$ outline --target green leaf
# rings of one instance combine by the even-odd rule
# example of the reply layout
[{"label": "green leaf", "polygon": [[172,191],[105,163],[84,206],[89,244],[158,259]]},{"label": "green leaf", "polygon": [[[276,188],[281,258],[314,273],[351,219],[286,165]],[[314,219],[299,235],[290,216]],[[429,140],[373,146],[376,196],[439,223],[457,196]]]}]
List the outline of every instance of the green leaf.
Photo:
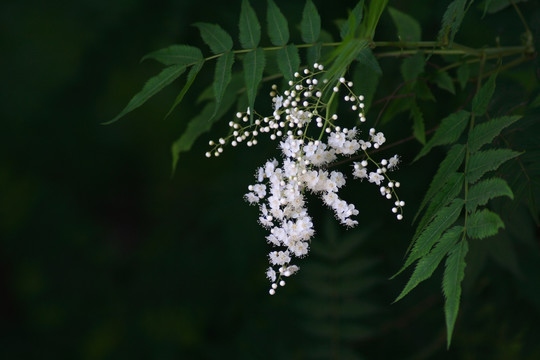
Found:
[{"label": "green leaf", "polygon": [[466,178],[469,183],[474,183],[482,177],[486,173],[497,169],[503,163],[521,154],[520,153],[507,149],[492,149],[494,150],[478,151],[470,156],[468,168],[466,174]]},{"label": "green leaf", "polygon": [[452,79],[447,72],[443,71],[437,71],[432,79],[436,85],[440,88],[444,90],[446,90],[452,94],[455,94],[455,88]]},{"label": "green leaf", "polygon": [[475,212],[470,215],[468,220],[466,224],[467,235],[472,238],[478,239],[482,239],[496,234],[500,228],[504,228],[504,224],[500,217],[496,214],[484,208],[483,210]]},{"label": "green leaf", "polygon": [[420,143],[425,144],[426,141],[425,136],[425,130],[424,121],[422,113],[420,109],[416,103],[414,103],[414,104],[411,108],[411,116],[413,120],[413,134],[414,136]]},{"label": "green leaf", "polygon": [[378,61],[374,55],[370,47],[365,47],[360,50],[360,51],[356,59],[358,62],[367,66],[379,76],[383,75],[382,74],[382,70],[380,66]]},{"label": "green leaf", "polygon": [[411,81],[416,79],[420,74],[424,72],[425,63],[424,54],[421,52],[419,52],[414,55],[410,57],[404,59],[401,66],[401,72],[403,77],[405,81]]},{"label": "green leaf", "polygon": [[375,30],[379,22],[380,17],[387,5],[388,0],[381,0],[377,1],[370,1],[366,11],[365,21],[361,25],[359,33],[363,35],[366,39],[373,39],[375,32]]},{"label": "green leaf", "polygon": [[495,88],[495,81],[498,73],[494,73],[486,82],[480,89],[473,99],[472,104],[472,110],[477,116],[481,116],[485,114],[490,101],[494,92]]},{"label": "green leaf", "polygon": [[270,38],[271,43],[276,46],[283,46],[287,44],[289,40],[289,30],[287,21],[274,1],[268,0],[267,16],[268,34]]},{"label": "green leaf", "polygon": [[122,111],[115,118],[103,124],[107,125],[115,122],[126,114],[139,107],[143,104],[150,98],[160,91],[165,87],[170,84],[182,74],[186,69],[186,65],[174,65],[164,69],[157,75],[148,80],[141,91],[135,95],[133,97]]},{"label": "green leaf", "polygon": [[441,237],[438,242],[430,253],[419,260],[411,277],[400,294],[393,302],[397,302],[405,296],[421,282],[431,277],[433,273],[446,254],[451,250],[458,240],[463,231],[463,226],[454,226],[454,227],[446,231]]},{"label": "green leaf", "polygon": [[[330,67],[325,75],[329,82],[331,84],[335,83],[340,76],[346,71],[348,67],[358,56],[362,50],[368,46],[367,41],[358,39],[353,39],[348,41],[344,41],[339,47],[337,47],[331,56],[331,58],[336,57],[333,63]],[[330,92],[332,87],[329,87]]]},{"label": "green leaf", "polygon": [[206,44],[210,47],[211,51],[215,54],[219,54],[231,50],[233,46],[233,41],[229,34],[218,25],[199,22],[193,25],[198,28],[200,32],[201,37]]},{"label": "green leaf", "polygon": [[188,74],[186,82],[184,86],[178,95],[165,117],[166,118],[168,117],[183,99],[183,98],[193,83],[197,75],[202,68],[204,64],[204,60],[193,65]]},{"label": "green leaf", "polygon": [[282,73],[287,80],[293,80],[294,74],[298,69],[300,65],[300,60],[299,53],[297,47],[291,44],[277,51],[277,60],[279,68]]},{"label": "green leaf", "polygon": [[468,142],[469,150],[472,154],[477,151],[484,145],[492,142],[495,137],[498,136],[501,131],[521,118],[521,116],[504,116],[502,117],[493,119],[487,122],[482,123],[474,127],[470,132]]},{"label": "green leaf", "polygon": [[470,115],[470,113],[466,111],[462,110],[458,112],[450,114],[449,116],[442,120],[439,127],[433,136],[417,155],[413,161],[414,162],[429,153],[433,147],[443,145],[451,144],[458,140],[463,131],[467,126]]},{"label": "green leaf", "polygon": [[225,91],[231,79],[231,74],[232,68],[234,61],[234,54],[232,51],[228,51],[218,58],[216,65],[214,80],[213,85],[216,102],[215,110],[213,111],[217,112],[221,104],[222,99]]},{"label": "green leaf", "polygon": [[195,64],[203,60],[203,56],[201,52],[198,48],[192,46],[184,45],[172,45],[172,46],[152,52],[144,56],[141,61],[148,59],[153,59],[165,65],[173,65],[177,64],[184,65],[190,65]]},{"label": "green leaf", "polygon": [[429,253],[433,246],[439,239],[442,233],[452,225],[453,225],[458,218],[464,205],[464,201],[458,198],[453,200],[451,204],[439,210],[430,223],[425,227],[421,233],[414,241],[411,252],[402,268],[396,275],[400,273],[418,259],[424,257]]},{"label": "green leaf", "polygon": [[412,17],[394,8],[390,7],[388,9],[394,23],[397,29],[398,37],[400,41],[409,42],[416,42],[421,41],[421,28],[419,23]]},{"label": "green leaf", "polygon": [[364,0],[360,0],[357,4],[353,9],[349,15],[348,21],[345,22],[341,28],[340,33],[342,39],[345,39],[347,36],[354,37],[358,26],[361,23],[363,15]]},{"label": "green leaf", "polygon": [[445,271],[443,277],[443,292],[446,299],[445,304],[445,314],[447,330],[447,347],[450,347],[454,327],[459,309],[461,293],[461,283],[464,277],[466,264],[465,260],[468,250],[468,242],[464,240],[454,246],[450,252],[445,265]]},{"label": "green leaf", "polygon": [[457,78],[460,84],[460,86],[462,90],[466,87],[470,74],[470,69],[468,64],[467,63],[463,63],[457,70]]},{"label": "green leaf", "polygon": [[[378,84],[379,82],[380,76],[368,63],[363,60],[360,60],[360,55],[358,58],[359,60],[356,64],[353,77],[353,88],[355,93],[359,95],[363,95],[364,99],[365,111],[369,110]],[[362,49],[361,53],[364,51]]]},{"label": "green leaf", "polygon": [[321,57],[321,47],[322,49],[321,43],[318,43],[313,46],[308,48],[307,51],[307,58],[308,64],[312,65],[316,63]]},{"label": "green leaf", "polygon": [[447,181],[445,183],[432,199],[425,213],[422,217],[419,223],[414,238],[420,233],[427,223],[431,222],[435,214],[442,208],[446,206],[460,194],[464,184],[464,173],[452,173],[447,177]]},{"label": "green leaf", "polygon": [[319,39],[321,28],[321,20],[320,16],[316,7],[311,0],[307,0],[303,12],[303,14],[300,26],[301,30],[301,34],[302,40],[306,43],[316,43]]},{"label": "green leaf", "polygon": [[241,11],[239,23],[239,37],[241,45],[244,49],[252,49],[256,48],[259,44],[261,35],[261,31],[259,22],[255,13],[248,0],[242,0]]},{"label": "green leaf", "polygon": [[246,86],[249,105],[251,112],[251,116],[253,116],[255,99],[257,91],[257,88],[261,80],[265,65],[265,58],[264,51],[260,48],[258,48],[252,51],[251,51],[246,54],[243,61],[244,67],[245,82]]},{"label": "green leaf", "polygon": [[190,120],[185,131],[173,144],[171,148],[172,156],[172,171],[175,171],[179,158],[180,153],[190,150],[193,144],[198,138],[202,134],[210,129],[214,123],[222,117],[232,106],[238,98],[237,92],[243,85],[242,78],[236,74],[233,78],[228,87],[223,98],[221,106],[217,110],[215,109],[216,105],[213,101],[207,104],[199,114]]},{"label": "green leaf", "polygon": [[482,180],[470,188],[466,204],[467,211],[471,212],[475,210],[477,206],[485,205],[490,199],[502,196],[506,196],[512,199],[514,198],[513,193],[506,181],[500,178],[492,178],[490,179]]},{"label": "green leaf", "polygon": [[425,206],[439,191],[447,182],[448,178],[451,174],[455,173],[462,163],[465,157],[465,145],[457,144],[450,149],[445,158],[441,163],[419,208],[415,216],[415,220]]},{"label": "green leaf", "polygon": [[453,0],[449,5],[443,16],[441,29],[439,33],[439,40],[447,39],[450,46],[452,44],[455,36],[460,27],[466,11],[465,7],[468,0]]}]

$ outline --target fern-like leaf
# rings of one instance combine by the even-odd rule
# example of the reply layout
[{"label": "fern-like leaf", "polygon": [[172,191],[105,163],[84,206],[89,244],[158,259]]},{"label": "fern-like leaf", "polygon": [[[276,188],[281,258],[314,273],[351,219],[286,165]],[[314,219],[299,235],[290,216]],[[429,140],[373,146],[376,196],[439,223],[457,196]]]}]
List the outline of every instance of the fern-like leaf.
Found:
[{"label": "fern-like leaf", "polygon": [[500,178],[492,178],[490,179],[482,180],[470,188],[467,199],[466,208],[468,212],[473,212],[477,206],[485,205],[489,200],[497,197],[506,196],[512,199],[514,198],[513,193],[506,181]]},{"label": "fern-like leaf", "polygon": [[449,252],[458,240],[463,231],[463,226],[455,226],[445,232],[441,237],[431,252],[419,260],[416,267],[407,284],[394,302],[398,301],[408,294],[412,290],[421,282],[429,278],[433,273],[446,254]]},{"label": "fern-like leaf", "polygon": [[499,135],[502,130],[517,121],[522,117],[520,116],[505,116],[493,119],[487,122],[478,125],[474,127],[469,134],[468,143],[469,151],[473,153],[479,150],[483,145],[491,143],[495,137]]},{"label": "fern-like leaf", "polygon": [[395,25],[397,30],[398,37],[400,41],[414,42],[421,41],[421,29],[420,25],[417,20],[410,16],[389,6],[388,10]]},{"label": "fern-like leaf", "polygon": [[413,162],[428,154],[431,149],[436,146],[445,145],[453,143],[458,139],[466,127],[470,116],[469,112],[463,110],[452,114],[442,120],[439,127],[433,136],[422,149],[413,161]]},{"label": "fern-like leaf", "polygon": [[172,46],[152,52],[144,56],[141,61],[148,59],[153,59],[167,66],[172,65],[192,65],[197,63],[203,60],[203,56],[201,52],[198,48],[192,46],[184,45],[172,45]]},{"label": "fern-like leaf", "polygon": [[149,79],[143,87],[143,89],[132,98],[121,112],[114,118],[108,122],[103,124],[110,124],[115,122],[128,113],[139,107],[149,99],[165,87],[170,84],[186,71],[186,65],[173,65],[164,69],[157,75]]},{"label": "fern-like leaf", "polygon": [[178,106],[193,83],[196,77],[204,65],[204,61],[200,61],[191,67],[190,71],[187,76],[186,82],[184,86],[176,98],[173,104],[165,116],[166,119],[174,110]]},{"label": "fern-like leaf", "polygon": [[302,40],[306,43],[314,43],[318,41],[320,36],[321,28],[321,20],[320,16],[316,7],[311,0],[307,0],[304,8],[301,22],[300,26],[301,30],[301,34]]},{"label": "fern-like leaf", "polygon": [[445,314],[447,329],[447,347],[450,347],[454,327],[459,309],[461,294],[461,283],[463,279],[466,265],[465,259],[468,251],[468,244],[467,240],[463,240],[456,244],[450,252],[445,265],[445,270],[443,278],[443,292],[446,299],[445,304]]},{"label": "fern-like leaf", "polygon": [[464,184],[464,174],[459,172],[460,173],[453,173],[449,175],[446,182],[436,194],[433,198],[424,214],[418,224],[417,230],[413,238],[416,238],[419,233],[424,229],[425,225],[432,221],[436,213],[442,208],[446,206],[460,194]]},{"label": "fern-like leaf", "polygon": [[292,44],[278,50],[276,55],[279,69],[287,80],[291,80],[294,78],[294,74],[298,69],[300,65],[300,58],[299,53],[297,47]]},{"label": "fern-like leaf", "polygon": [[465,157],[465,146],[456,143],[449,151],[447,155],[440,165],[419,208],[413,220],[414,222],[418,216],[427,204],[439,191],[447,181],[449,176],[457,171],[457,170],[461,165]]},{"label": "fern-like leaf", "polygon": [[492,150],[480,151],[472,155],[469,160],[469,164],[466,175],[466,178],[469,183],[474,183],[482,177],[486,173],[497,169],[503,163],[521,154],[520,153],[507,149],[494,149]]},{"label": "fern-like leaf", "polygon": [[498,73],[493,73],[486,82],[480,89],[473,99],[472,106],[472,110],[477,116],[481,116],[485,114],[487,110],[490,101],[492,97],[495,90],[495,81]]},{"label": "fern-like leaf", "polygon": [[403,271],[415,261],[427,255],[435,244],[440,238],[442,233],[450,227],[458,219],[464,204],[464,200],[459,198],[453,200],[451,204],[439,210],[436,214],[431,222],[425,227],[417,238],[413,240],[413,244],[412,249],[404,265],[394,277]]},{"label": "fern-like leaf", "polygon": [[214,54],[218,54],[226,52],[231,50],[233,46],[233,41],[229,34],[218,25],[216,24],[212,24],[199,22],[193,25],[198,28],[200,32],[201,37],[205,43],[209,46],[211,50]]},{"label": "fern-like leaf", "polygon": [[472,213],[469,218],[466,225],[467,227],[467,234],[470,238],[481,239],[497,234],[500,228],[504,228],[504,223],[501,219],[497,214],[486,209]]},{"label": "fern-like leaf", "polygon": [[251,6],[248,0],[242,0],[241,10],[239,24],[239,38],[241,45],[244,49],[252,49],[256,48],[259,44],[261,35],[261,31],[260,24],[258,20],[255,12]]},{"label": "fern-like leaf", "polygon": [[271,43],[276,46],[283,46],[287,44],[289,40],[289,31],[288,24],[286,19],[278,7],[273,0],[268,0],[267,19],[268,30],[268,34],[270,38]]},{"label": "fern-like leaf", "polygon": [[265,56],[264,51],[260,48],[258,48],[252,51],[251,51],[246,54],[243,62],[244,66],[245,81],[246,85],[249,106],[251,110],[251,117],[253,117],[255,99],[258,85],[262,79],[262,75],[264,70],[265,64]]},{"label": "fern-like leaf", "polygon": [[218,110],[221,104],[222,99],[225,91],[231,79],[231,74],[232,68],[234,61],[234,55],[232,51],[228,51],[218,58],[216,64],[215,73],[213,85],[215,97],[216,105],[214,112],[214,116]]}]

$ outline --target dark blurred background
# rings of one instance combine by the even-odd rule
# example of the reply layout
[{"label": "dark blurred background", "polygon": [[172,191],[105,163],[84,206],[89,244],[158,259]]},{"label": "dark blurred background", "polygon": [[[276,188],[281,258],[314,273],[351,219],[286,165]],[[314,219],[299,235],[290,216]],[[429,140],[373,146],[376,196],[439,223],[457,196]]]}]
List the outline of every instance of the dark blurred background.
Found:
[{"label": "dark blurred background", "polygon": [[[181,156],[177,171],[172,178],[170,146],[201,107],[193,105],[199,93],[211,81],[213,70],[201,74],[184,102],[169,119],[163,118],[183,83],[179,81],[111,127],[100,124],[114,117],[160,66],[151,62],[138,62],[146,53],[176,43],[196,45],[208,52],[191,23],[201,21],[218,23],[236,37],[240,1],[125,0],[31,1],[6,1],[0,4],[0,100],[0,356],[5,359],[306,359],[321,347],[333,350],[333,358],[461,358],[480,359],[540,358],[540,351],[532,339],[539,333],[539,285],[525,275],[518,281],[513,273],[490,262],[480,278],[484,288],[472,284],[458,319],[454,349],[446,353],[440,273],[398,304],[390,305],[407,279],[387,280],[400,266],[413,231],[410,221],[397,224],[375,189],[355,184],[345,197],[365,210],[359,230],[345,231],[312,199],[318,233],[312,256],[299,263],[304,269],[273,297],[267,295],[265,231],[256,224],[257,210],[241,200],[256,168],[275,152],[267,145],[251,151],[227,149],[222,158],[205,159],[206,141],[220,132],[203,135],[192,151]],[[330,285],[325,299],[309,281],[322,270],[308,263],[332,265],[332,259],[361,265],[346,273],[367,290],[346,296],[355,321],[336,322],[325,303],[334,304]],[[458,41],[474,46],[493,44],[498,35],[507,46],[518,41],[522,28],[511,10],[478,21],[478,17],[466,20]],[[421,145],[413,141],[396,149],[406,160],[399,175],[411,218],[440,158],[406,167]],[[414,16],[422,23],[424,41],[435,38],[447,2],[390,4]],[[336,0],[330,2],[314,1],[323,17],[323,28],[337,35],[333,20],[344,17],[355,2]],[[304,2],[276,1],[288,19],[295,42]],[[516,77],[531,76],[521,93],[530,94],[538,86],[532,61],[518,69]],[[522,5],[538,40],[539,8],[534,0]],[[430,115],[442,117],[455,110],[465,96],[446,104],[432,103]],[[388,15],[384,13],[377,38],[395,40],[395,30]],[[535,241],[521,252],[529,253],[528,272],[539,274]],[[524,211],[522,228],[536,240],[535,226]],[[409,123],[389,132],[397,139],[411,135]],[[263,26],[266,3],[252,1]],[[387,96],[396,87],[394,83],[380,85],[379,97]],[[397,63],[384,59],[381,64],[390,76]],[[336,255],[331,259],[318,259],[330,253]],[[340,251],[340,240],[350,251]]]}]

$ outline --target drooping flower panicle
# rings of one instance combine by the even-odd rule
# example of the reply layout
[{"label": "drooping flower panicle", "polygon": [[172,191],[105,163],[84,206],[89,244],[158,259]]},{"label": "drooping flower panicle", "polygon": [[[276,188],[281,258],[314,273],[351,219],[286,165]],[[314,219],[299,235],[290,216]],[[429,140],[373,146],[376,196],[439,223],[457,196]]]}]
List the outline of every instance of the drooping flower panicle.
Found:
[{"label": "drooping flower panicle", "polygon": [[[249,186],[245,199],[248,203],[259,205],[259,223],[270,232],[266,237],[267,242],[277,249],[269,253],[270,266],[265,273],[271,283],[270,294],[274,294],[277,287],[285,285],[284,278],[297,272],[299,267],[292,264],[293,258],[302,258],[308,254],[311,240],[315,233],[312,219],[308,213],[305,196],[307,192],[317,195],[334,213],[337,219],[346,227],[354,227],[359,223],[354,217],[360,213],[355,206],[339,197],[338,192],[346,183],[346,177],[342,172],[328,169],[340,157],[349,157],[362,152],[363,161],[353,163],[352,177],[376,184],[384,198],[395,200],[392,210],[401,221],[405,203],[399,199],[396,190],[401,184],[389,178],[388,172],[396,169],[399,162],[399,155],[377,162],[367,153],[370,148],[377,149],[387,141],[384,134],[371,128],[366,139],[359,139],[361,132],[355,125],[351,128],[337,126],[338,114],[330,112],[330,105],[342,88],[346,94],[343,99],[357,115],[356,120],[358,126],[366,121],[362,96],[356,96],[352,90],[353,83],[341,77],[334,85],[325,79],[324,66],[315,63],[312,70],[304,69],[302,74],[296,72],[295,80],[288,83],[290,87],[281,94],[277,90],[277,86],[273,84],[271,94],[273,106],[273,115],[266,117],[254,113],[255,121],[249,124],[250,108],[244,113],[236,113],[237,120],[229,122],[230,134],[216,143],[211,141],[212,150],[206,153],[206,157],[219,156],[223,151],[223,146],[230,143],[233,147],[245,141],[249,147],[256,145],[258,135],[267,133],[272,140],[279,140],[282,160],[271,159],[256,171],[256,184]],[[330,91],[331,96],[322,96]]]}]

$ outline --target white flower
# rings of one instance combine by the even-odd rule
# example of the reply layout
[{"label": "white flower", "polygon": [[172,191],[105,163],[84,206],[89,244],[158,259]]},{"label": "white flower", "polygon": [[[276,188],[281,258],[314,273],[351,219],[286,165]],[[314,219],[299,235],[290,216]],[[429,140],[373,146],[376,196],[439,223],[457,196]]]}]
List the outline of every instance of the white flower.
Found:
[{"label": "white flower", "polygon": [[380,185],[381,181],[385,180],[383,179],[385,178],[381,175],[375,172],[370,172],[368,181],[372,183],[375,183],[376,185]]},{"label": "white flower", "polygon": [[272,282],[275,282],[276,280],[276,274],[275,270],[271,267],[269,267],[266,272],[266,275],[268,279]]},{"label": "white flower", "polygon": [[289,263],[291,259],[289,253],[289,251],[274,251],[269,253],[270,260],[273,265],[282,265],[287,264]]},{"label": "white flower", "polygon": [[274,109],[277,110],[281,108],[283,104],[283,96],[277,96],[273,98],[274,104]]},{"label": "white flower", "polygon": [[397,166],[397,165],[400,161],[399,156],[397,155],[395,155],[389,159],[388,160],[388,169],[392,169]]},{"label": "white flower", "polygon": [[383,144],[386,140],[383,133],[382,132],[378,132],[378,133],[372,136],[372,141],[378,144],[379,146]]}]

